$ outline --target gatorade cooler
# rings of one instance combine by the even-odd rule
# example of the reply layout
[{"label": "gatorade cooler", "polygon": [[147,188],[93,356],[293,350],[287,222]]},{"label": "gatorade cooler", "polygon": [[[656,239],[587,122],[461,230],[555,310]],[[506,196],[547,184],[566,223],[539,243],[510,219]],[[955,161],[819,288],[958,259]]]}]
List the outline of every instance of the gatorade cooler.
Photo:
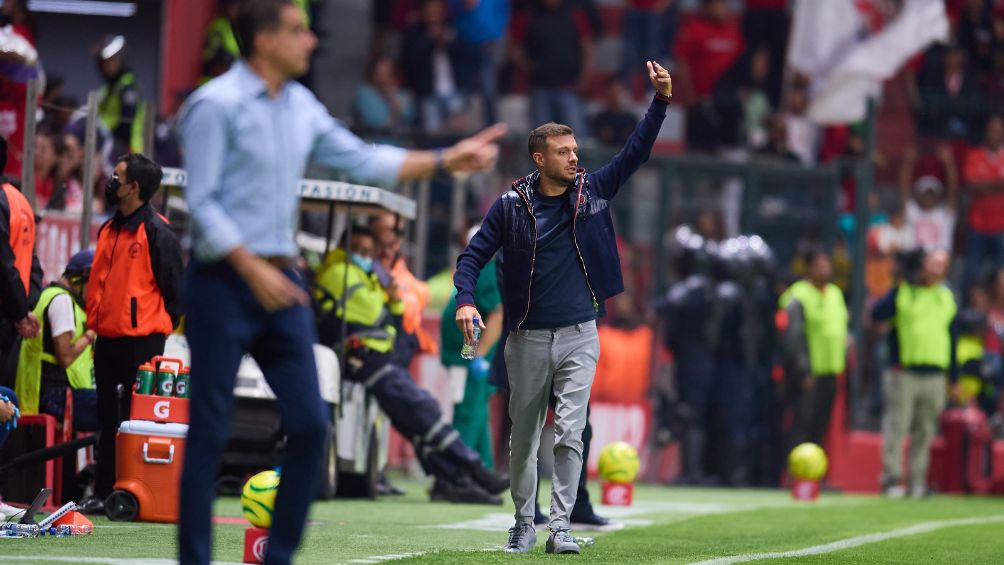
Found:
[{"label": "gatorade cooler", "polygon": [[[157,422],[187,424],[189,416],[189,399],[172,396],[163,396],[155,394],[141,394],[134,385],[129,418],[133,420],[147,420]],[[180,373],[185,370],[182,361],[177,359],[158,356],[149,361],[154,370],[156,383],[156,372],[160,370],[162,365],[172,364],[177,367],[176,372]]]},{"label": "gatorade cooler", "polygon": [[115,489],[105,502],[107,517],[114,521],[177,522],[180,483],[188,425],[177,423],[162,423],[138,420],[130,420],[122,423],[116,438],[116,470],[118,479],[114,485]]}]

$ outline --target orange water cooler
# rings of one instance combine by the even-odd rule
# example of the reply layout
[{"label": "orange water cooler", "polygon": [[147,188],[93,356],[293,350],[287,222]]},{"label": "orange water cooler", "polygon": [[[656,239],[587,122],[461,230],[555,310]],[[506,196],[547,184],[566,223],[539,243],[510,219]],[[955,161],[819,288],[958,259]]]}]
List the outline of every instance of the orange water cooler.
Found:
[{"label": "orange water cooler", "polygon": [[139,420],[130,420],[122,423],[117,436],[116,470],[117,474],[115,489],[106,501],[106,512],[109,518],[116,521],[177,522],[180,484],[188,425],[177,423],[161,423]]},{"label": "orange water cooler", "polygon": [[[113,492],[105,501],[106,515],[113,521],[177,522],[180,486],[188,427],[189,399],[185,398],[141,394],[133,390],[129,419],[121,423],[116,439],[116,481]],[[157,357],[153,361],[154,365],[163,362],[175,361],[179,366],[181,362]]]}]

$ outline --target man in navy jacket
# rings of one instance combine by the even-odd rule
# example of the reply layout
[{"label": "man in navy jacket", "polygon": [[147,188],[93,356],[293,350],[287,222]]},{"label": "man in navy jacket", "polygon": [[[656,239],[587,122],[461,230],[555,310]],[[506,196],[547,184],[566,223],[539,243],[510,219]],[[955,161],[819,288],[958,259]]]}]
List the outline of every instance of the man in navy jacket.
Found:
[{"label": "man in navy jacket", "polygon": [[459,258],[454,279],[457,292],[456,320],[468,343],[473,342],[474,318],[482,319],[474,306],[473,293],[481,269],[499,249],[503,250],[502,284],[503,304],[509,334],[504,351],[510,386],[512,496],[517,511],[505,550],[526,553],[537,543],[533,525],[537,470],[536,455],[550,395],[555,395],[555,454],[548,553],[579,553],[579,548],[569,533],[569,514],[574,505],[582,460],[582,432],[586,422],[589,394],[600,349],[595,324],[602,302],[624,290],[609,203],[632,174],[647,160],[662,124],[672,92],[671,76],[660,64],[649,61],[646,67],[656,94],[647,113],[621,151],[607,164],[592,174],[578,167],[578,148],[571,127],[547,123],[530,132],[528,148],[537,170],[519,179],[493,203],[479,231]]}]

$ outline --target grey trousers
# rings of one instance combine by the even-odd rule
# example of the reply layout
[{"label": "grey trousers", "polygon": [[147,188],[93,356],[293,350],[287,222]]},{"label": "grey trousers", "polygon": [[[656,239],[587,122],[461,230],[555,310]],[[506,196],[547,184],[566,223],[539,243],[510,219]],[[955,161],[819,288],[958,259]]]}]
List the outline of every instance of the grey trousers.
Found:
[{"label": "grey trousers", "polygon": [[583,450],[582,433],[586,423],[589,397],[599,353],[599,343],[595,321],[572,326],[543,330],[521,330],[508,336],[504,354],[510,382],[510,398],[509,411],[512,422],[510,472],[516,521],[532,524],[537,486],[537,452],[552,390],[556,398],[555,417],[554,465],[550,520],[550,530],[568,530],[569,516],[575,503]]},{"label": "grey trousers", "polygon": [[897,485],[903,479],[902,464],[903,441],[908,433],[912,437],[909,455],[909,475],[908,480],[910,488],[926,487],[931,445],[937,433],[939,417],[945,405],[947,380],[945,374],[931,375],[914,373],[907,370],[887,370],[883,376],[883,388],[885,407],[882,420],[883,442],[883,460],[882,487]]}]

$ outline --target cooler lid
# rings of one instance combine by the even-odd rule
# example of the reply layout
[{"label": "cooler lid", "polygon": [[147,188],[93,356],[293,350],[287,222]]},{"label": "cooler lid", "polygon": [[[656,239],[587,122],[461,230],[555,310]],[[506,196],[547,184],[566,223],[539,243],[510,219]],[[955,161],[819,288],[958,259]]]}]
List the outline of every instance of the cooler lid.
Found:
[{"label": "cooler lid", "polygon": [[164,423],[142,420],[130,420],[122,422],[119,429],[119,433],[183,438],[187,436],[189,426],[187,424],[175,423]]}]

